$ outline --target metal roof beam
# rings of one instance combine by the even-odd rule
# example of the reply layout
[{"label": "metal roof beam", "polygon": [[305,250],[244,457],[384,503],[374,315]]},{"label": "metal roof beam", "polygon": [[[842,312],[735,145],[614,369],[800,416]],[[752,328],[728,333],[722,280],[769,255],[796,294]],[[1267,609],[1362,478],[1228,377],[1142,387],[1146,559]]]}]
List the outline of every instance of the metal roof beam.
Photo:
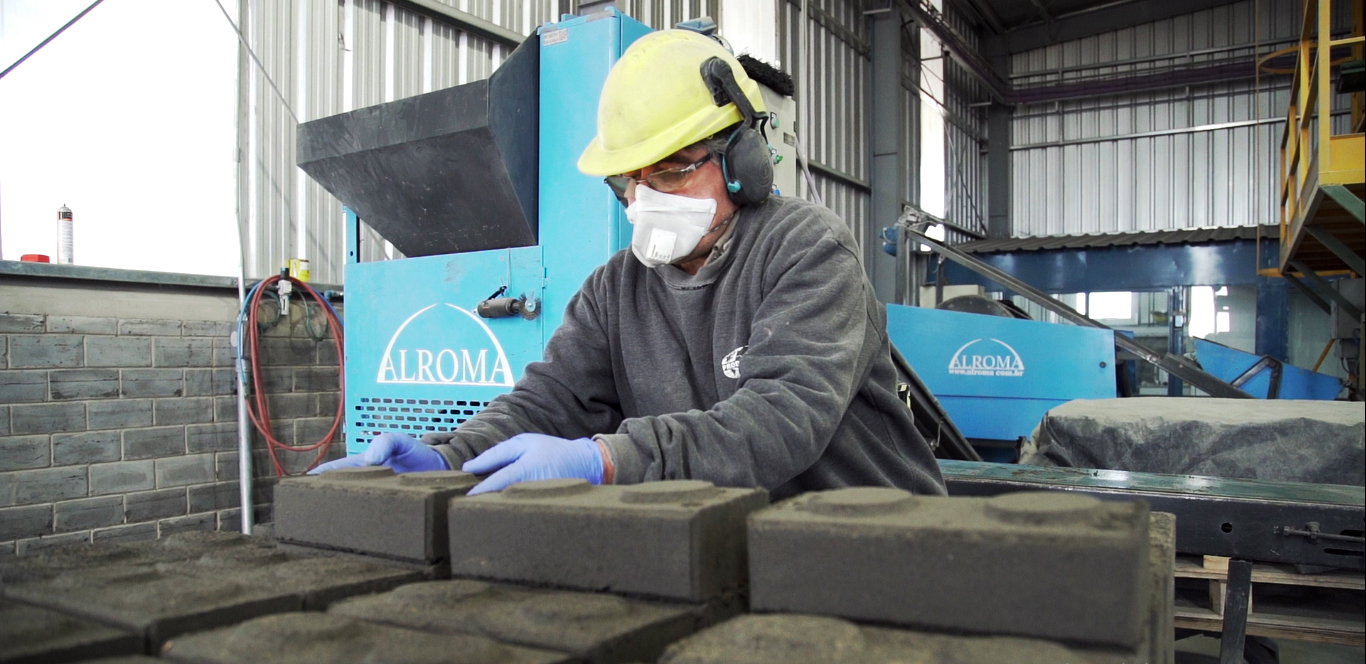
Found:
[{"label": "metal roof beam", "polygon": [[1034,49],[1199,11],[1231,3],[1237,0],[1185,0],[1181,3],[1167,0],[1138,0],[1140,1],[1112,3],[1090,10],[1055,17],[1051,22],[1037,23],[1013,29],[1002,35],[987,37],[983,49],[987,55],[1006,55]]}]

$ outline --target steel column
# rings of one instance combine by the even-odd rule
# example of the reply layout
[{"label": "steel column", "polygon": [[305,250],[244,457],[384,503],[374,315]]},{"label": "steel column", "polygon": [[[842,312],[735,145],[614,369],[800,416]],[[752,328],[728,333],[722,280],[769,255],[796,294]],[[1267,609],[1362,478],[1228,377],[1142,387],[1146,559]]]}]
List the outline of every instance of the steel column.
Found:
[{"label": "steel column", "polygon": [[880,251],[881,241],[877,236],[883,224],[891,224],[902,215],[902,184],[905,176],[901,152],[905,130],[902,100],[902,14],[899,8],[870,15],[872,42],[872,120],[870,134],[872,145],[871,197],[872,221],[868,229],[872,237],[864,238],[864,257],[871,282],[879,300],[883,302],[902,302],[904,285],[897,280],[897,259]]}]

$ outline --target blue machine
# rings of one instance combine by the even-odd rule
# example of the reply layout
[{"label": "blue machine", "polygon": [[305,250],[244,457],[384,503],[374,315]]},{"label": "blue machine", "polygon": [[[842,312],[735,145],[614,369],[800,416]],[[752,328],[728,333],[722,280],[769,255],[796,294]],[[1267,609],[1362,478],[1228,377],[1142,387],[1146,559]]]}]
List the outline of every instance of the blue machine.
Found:
[{"label": "blue machine", "polygon": [[1238,387],[1256,398],[1270,398],[1316,400],[1334,400],[1342,390],[1343,382],[1336,377],[1311,371],[1280,362],[1269,357],[1252,354],[1211,341],[1197,338],[1195,342],[1197,358],[1204,369],[1215,376]]},{"label": "blue machine", "polygon": [[[613,64],[630,44],[648,32],[650,28],[613,10],[540,28],[538,241],[536,245],[347,265],[345,271],[347,318],[345,387],[347,452],[361,453],[376,434],[395,431],[419,436],[429,432],[450,431],[512,387],[530,362],[541,360],[544,345],[562,321],[564,307],[590,273],[630,241],[630,227],[618,202],[599,179],[583,175],[576,168],[577,157],[596,133],[597,94]],[[475,313],[479,303],[498,294],[526,302],[522,315],[486,319]]]},{"label": "blue machine", "polygon": [[1115,350],[1113,332],[1108,330],[891,304],[887,306],[889,337],[929,389],[933,392],[963,434],[975,443],[998,441],[1012,446],[1021,437],[1028,437],[1049,409],[1075,399],[1116,398]]}]

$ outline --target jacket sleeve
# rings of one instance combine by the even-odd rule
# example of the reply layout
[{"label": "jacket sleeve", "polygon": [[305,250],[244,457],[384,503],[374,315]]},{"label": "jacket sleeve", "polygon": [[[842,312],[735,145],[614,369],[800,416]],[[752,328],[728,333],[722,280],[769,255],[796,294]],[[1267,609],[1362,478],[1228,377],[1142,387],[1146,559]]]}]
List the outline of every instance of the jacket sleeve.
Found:
[{"label": "jacket sleeve", "polygon": [[[534,432],[565,438],[589,437],[598,432],[615,430],[623,417],[612,376],[608,345],[590,285],[586,285],[568,303],[562,323],[547,344],[544,361],[529,364],[511,392],[497,397],[482,411],[461,425],[449,439],[436,447],[453,469],[494,445],[520,433]],[[588,284],[593,283],[600,273],[594,273]]]},{"label": "jacket sleeve", "polygon": [[[710,409],[625,419],[615,434],[600,437],[612,454],[619,483],[685,478],[706,479],[720,485],[778,487],[812,466],[826,449],[855,394],[869,374],[882,334],[870,316],[870,294],[857,255],[834,237],[827,235],[793,252],[776,251],[764,272],[763,296],[749,328],[748,348],[740,361],[737,391]],[[800,244],[789,239],[787,247]]]}]

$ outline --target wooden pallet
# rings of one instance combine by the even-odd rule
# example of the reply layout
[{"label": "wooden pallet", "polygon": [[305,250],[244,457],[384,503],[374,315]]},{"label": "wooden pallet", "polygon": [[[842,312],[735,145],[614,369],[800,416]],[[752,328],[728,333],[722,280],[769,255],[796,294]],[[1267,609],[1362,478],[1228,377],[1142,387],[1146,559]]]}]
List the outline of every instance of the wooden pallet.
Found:
[{"label": "wooden pallet", "polygon": [[[1282,603],[1261,607],[1260,613],[1254,602],[1259,586],[1268,591],[1266,585],[1332,589],[1361,592],[1366,591],[1366,575],[1360,572],[1337,571],[1318,574],[1298,574],[1291,565],[1259,564],[1253,565],[1252,578],[1253,586],[1246,631],[1250,635],[1357,646],[1366,646],[1366,622],[1360,613],[1342,612],[1338,613],[1315,606],[1306,606],[1307,611],[1297,611],[1295,606]],[[1223,626],[1224,596],[1227,590],[1228,558],[1216,556],[1177,556],[1174,577],[1209,580],[1208,607],[1177,605],[1174,611],[1174,621],[1177,628],[1219,632]]]}]

